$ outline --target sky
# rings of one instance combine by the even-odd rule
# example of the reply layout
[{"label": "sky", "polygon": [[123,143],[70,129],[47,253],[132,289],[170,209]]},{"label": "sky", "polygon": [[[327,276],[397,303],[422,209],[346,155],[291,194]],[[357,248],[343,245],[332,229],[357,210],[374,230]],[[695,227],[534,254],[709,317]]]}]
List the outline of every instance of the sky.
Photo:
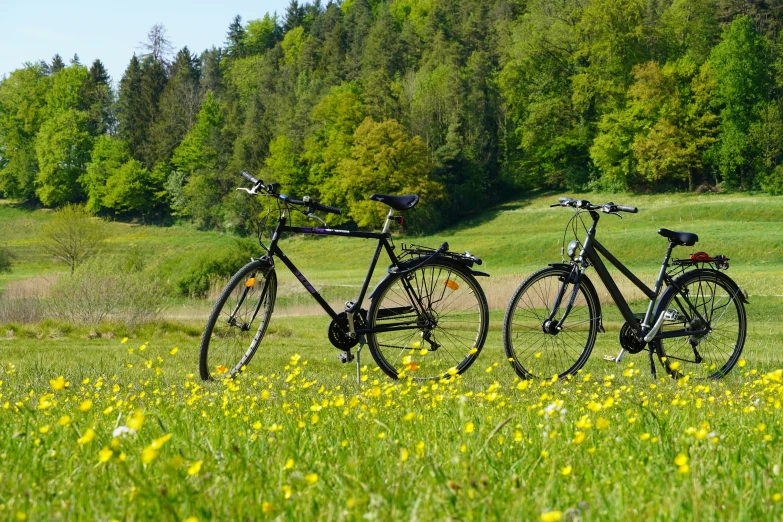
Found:
[{"label": "sky", "polygon": [[6,76],[26,62],[49,61],[58,52],[67,64],[74,53],[78,54],[81,63],[88,66],[97,58],[103,62],[114,82],[118,83],[133,53],[141,54],[139,42],[145,40],[149,30],[155,23],[162,23],[167,30],[167,36],[176,49],[186,46],[196,54],[211,46],[223,46],[228,26],[238,13],[244,22],[275,12],[281,17],[290,0],[235,0],[228,2],[217,0],[113,0],[0,0],[0,18],[3,28],[0,32],[0,77]]}]

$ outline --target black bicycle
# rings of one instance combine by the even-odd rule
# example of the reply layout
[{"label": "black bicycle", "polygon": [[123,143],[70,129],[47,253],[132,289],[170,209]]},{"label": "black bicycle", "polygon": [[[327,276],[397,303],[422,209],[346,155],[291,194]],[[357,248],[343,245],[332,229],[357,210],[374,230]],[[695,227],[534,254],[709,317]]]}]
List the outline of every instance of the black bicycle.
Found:
[{"label": "black bicycle", "polygon": [[[685,259],[670,259],[675,246],[693,246],[698,240],[697,234],[660,229],[658,233],[670,241],[654,289],[649,288],[611,254],[595,237],[600,213],[619,216],[620,212],[637,213],[637,208],[610,203],[595,205],[585,200],[560,198],[559,203],[552,205],[572,208],[575,212],[568,225],[576,238],[565,247],[565,233],[563,247],[570,261],[552,264],[530,275],[519,287],[510,302],[505,315],[503,330],[505,351],[520,378],[564,378],[577,372],[589,358],[598,333],[603,331],[601,304],[595,288],[585,272],[588,267],[593,266],[625,320],[620,332],[621,352],[615,357],[606,355],[604,359],[619,363],[627,353],[648,352],[651,371],[655,377],[654,351],[671,377],[691,375],[695,378],[720,379],[731,370],[739,358],[745,343],[747,294],[722,271],[729,268],[729,258],[698,252]],[[612,278],[598,253],[602,255],[638,288],[649,301],[645,314],[634,314]],[[592,217],[592,225],[587,229],[582,216],[585,211]],[[578,240],[579,223],[587,234],[584,242]]]},{"label": "black bicycle", "polygon": [[[267,219],[272,212],[279,212],[268,246],[264,246],[261,232],[259,238],[266,254],[247,264],[232,277],[219,297],[209,318],[202,338],[199,363],[201,379],[232,377],[246,367],[258,350],[273,313],[277,289],[275,257],[284,264],[332,319],[327,331],[329,341],[341,351],[339,358],[344,363],[354,359],[351,349],[359,344],[356,356],[358,378],[361,348],[367,343],[376,362],[385,373],[395,379],[407,376],[419,379],[446,378],[463,373],[476,360],[486,339],[489,313],[486,298],[475,276],[489,276],[471,268],[482,261],[468,252],[461,254],[450,252],[447,242],[436,249],[403,245],[401,256],[396,255],[389,228],[393,222],[402,223],[403,219],[393,213],[413,208],[420,201],[417,195],[394,196],[374,194],[369,199],[390,206],[381,233],[359,231],[287,226],[288,219],[294,211],[327,224],[313,213],[319,211],[341,214],[341,209],[322,204],[308,197],[297,199],[279,193],[279,184],[266,184],[247,173],[241,173],[253,185],[252,189],[240,188],[250,194],[268,197]],[[336,236],[378,240],[366,277],[357,298],[346,303],[343,312],[336,312],[309,282],[278,246],[283,233]],[[392,261],[387,274],[369,295],[369,309],[361,308],[382,249]]]}]

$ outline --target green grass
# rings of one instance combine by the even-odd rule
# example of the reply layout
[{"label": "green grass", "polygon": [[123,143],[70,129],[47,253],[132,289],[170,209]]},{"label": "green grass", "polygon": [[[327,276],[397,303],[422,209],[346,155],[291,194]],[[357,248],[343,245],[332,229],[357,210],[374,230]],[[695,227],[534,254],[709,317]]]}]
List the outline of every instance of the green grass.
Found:
[{"label": "green grass", "polygon": [[[132,332],[108,323],[96,331],[52,322],[0,327],[0,519],[197,520],[400,520],[539,520],[561,512],[561,520],[767,520],[783,518],[783,430],[781,420],[783,350],[782,249],[778,216],[783,209],[783,198],[724,195],[620,196],[585,195],[590,199],[638,205],[641,213],[623,220],[604,216],[598,233],[603,243],[632,268],[652,279],[665,247],[658,226],[699,233],[697,249],[732,257],[731,276],[750,292],[748,337],[742,359],[748,363],[719,382],[652,380],[644,353],[627,357],[622,367],[601,361],[603,353],[617,354],[620,317],[615,307],[604,304],[606,326],[583,373],[569,383],[533,383],[523,390],[504,356],[500,332],[505,297],[532,270],[557,259],[568,211],[545,207],[557,197],[546,195],[495,208],[437,236],[404,239],[434,246],[447,239],[454,250],[468,250],[484,258],[492,279],[482,280],[493,306],[489,338],[476,364],[456,382],[421,385],[387,380],[364,351],[364,382],[357,384],[354,365],[341,365],[325,337],[328,317],[292,314],[300,299],[294,279],[281,272],[281,290],[295,297],[274,316],[261,349],[242,378],[232,384],[199,382],[196,376],[199,337],[208,304],[187,300],[172,301],[169,311],[190,319],[143,326]],[[334,300],[360,282],[373,248],[368,242],[323,238],[285,242],[286,250],[312,281],[331,284]],[[182,227],[160,228],[113,223],[112,249],[138,244],[167,259],[230,246],[232,238]],[[24,260],[0,284],[59,269],[38,253],[36,231],[47,214],[0,204],[0,223],[6,243]],[[112,442],[112,431],[139,409],[146,417],[138,434]],[[143,462],[144,450],[169,433],[153,461]],[[63,375],[70,387],[55,392],[49,381]],[[104,446],[114,451],[106,463],[98,460]],[[334,268],[323,267],[325,253],[334,256]],[[94,403],[87,412],[78,409],[87,398]],[[94,440],[78,442],[90,427]],[[57,423],[65,414],[71,417],[66,427]]]}]

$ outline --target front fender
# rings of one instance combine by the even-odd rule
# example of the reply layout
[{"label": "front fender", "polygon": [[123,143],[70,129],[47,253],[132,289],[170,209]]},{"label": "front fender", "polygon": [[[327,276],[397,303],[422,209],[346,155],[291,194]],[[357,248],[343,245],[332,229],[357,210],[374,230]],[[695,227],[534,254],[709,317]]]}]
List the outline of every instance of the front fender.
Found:
[{"label": "front fender", "polygon": [[[597,316],[599,317],[598,330],[601,334],[605,332],[602,322],[602,313],[600,300],[597,292],[592,282],[586,274],[581,274],[580,283],[583,283],[587,292],[591,294],[596,305]],[[568,271],[572,270],[572,265],[567,263],[550,263],[549,266],[563,269]]]}]

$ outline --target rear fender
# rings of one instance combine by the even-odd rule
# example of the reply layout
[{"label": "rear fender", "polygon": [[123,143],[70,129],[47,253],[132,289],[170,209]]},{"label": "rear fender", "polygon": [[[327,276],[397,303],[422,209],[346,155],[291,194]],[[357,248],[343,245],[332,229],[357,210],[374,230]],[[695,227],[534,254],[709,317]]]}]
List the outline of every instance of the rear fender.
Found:
[{"label": "rear fender", "polygon": [[[489,274],[472,270],[465,265],[445,256],[441,257],[439,256],[432,260],[432,262],[438,262],[447,265],[456,271],[466,275],[471,275],[481,277],[489,277]],[[367,298],[371,300],[375,297],[377,290],[390,278],[400,275],[396,273],[392,273],[385,276],[374,288]]]}]

